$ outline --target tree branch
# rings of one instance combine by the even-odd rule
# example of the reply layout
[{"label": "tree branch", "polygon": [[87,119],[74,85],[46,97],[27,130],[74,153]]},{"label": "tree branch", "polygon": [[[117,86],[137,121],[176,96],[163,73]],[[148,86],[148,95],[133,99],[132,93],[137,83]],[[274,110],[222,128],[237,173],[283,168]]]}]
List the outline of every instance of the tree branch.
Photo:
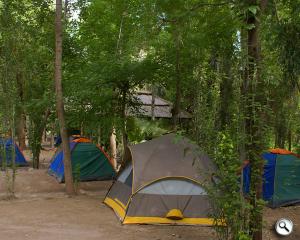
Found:
[{"label": "tree branch", "polygon": [[226,1],[218,3],[206,3],[202,2],[195,4],[192,8],[188,9],[187,10],[186,12],[179,16],[172,19],[168,19],[164,17],[163,17],[160,19],[164,22],[172,23],[176,24],[180,18],[187,16],[188,14],[199,9],[199,8],[206,7],[219,7],[224,6],[228,4],[234,3],[234,1],[230,0],[232,1]]},{"label": "tree branch", "polygon": [[217,7],[226,5],[232,3],[234,3],[234,1],[224,1],[226,2],[214,3],[202,3],[204,2],[196,4],[195,6],[188,10],[191,11],[189,12],[194,11],[202,7],[215,7],[213,6]]}]

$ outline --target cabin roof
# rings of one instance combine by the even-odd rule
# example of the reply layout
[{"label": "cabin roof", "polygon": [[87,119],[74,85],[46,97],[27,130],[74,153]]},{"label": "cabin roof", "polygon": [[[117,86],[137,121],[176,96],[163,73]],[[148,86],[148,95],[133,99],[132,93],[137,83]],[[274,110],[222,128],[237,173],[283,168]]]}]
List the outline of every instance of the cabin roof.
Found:
[{"label": "cabin roof", "polygon": [[[138,105],[139,104],[137,108],[132,108],[127,111],[127,115],[131,116],[152,117],[152,110],[151,112],[152,104],[152,93],[148,91],[142,90],[144,91],[139,91],[134,94],[134,98],[138,101]],[[156,96],[154,98],[154,117],[157,118],[172,118],[172,112],[173,104],[170,102],[160,97]],[[191,118],[191,114],[185,111],[181,110],[179,116],[179,118],[183,119],[187,119]]]}]

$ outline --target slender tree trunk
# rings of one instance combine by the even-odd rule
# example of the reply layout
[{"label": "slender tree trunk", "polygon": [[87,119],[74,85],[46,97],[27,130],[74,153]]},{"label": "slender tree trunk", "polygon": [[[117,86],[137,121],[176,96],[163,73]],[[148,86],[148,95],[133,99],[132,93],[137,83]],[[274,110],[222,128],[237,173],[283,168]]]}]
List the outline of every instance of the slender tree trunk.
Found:
[{"label": "slender tree trunk", "polygon": [[54,134],[55,124],[53,124],[55,123],[51,124],[51,131],[50,138],[51,136],[50,143],[51,148],[54,148]]},{"label": "slender tree trunk", "polygon": [[220,88],[220,95],[221,99],[220,108],[220,127],[221,129],[225,129],[228,124],[230,124],[231,118],[231,112],[230,105],[231,107],[231,102],[230,102],[233,96],[233,91],[232,82],[233,84],[231,73],[231,63],[230,58],[228,55],[228,59],[224,58],[223,68],[225,75],[223,78]]},{"label": "slender tree trunk", "polygon": [[291,129],[289,129],[288,134],[288,150],[291,151],[292,149],[292,133]]},{"label": "slender tree trunk", "polygon": [[117,158],[116,160],[117,154],[116,137],[116,131],[114,127],[113,128],[110,138],[110,155],[112,162],[114,168],[116,169],[117,165]]},{"label": "slender tree trunk", "polygon": [[[261,198],[262,188],[262,169],[260,161],[257,157],[257,153],[260,149],[254,141],[254,136],[256,136],[260,130],[258,124],[255,120],[257,116],[257,109],[255,109],[255,94],[257,94],[255,91],[255,84],[256,80],[255,77],[259,78],[258,74],[259,72],[257,71],[255,76],[255,72],[259,59],[259,42],[258,38],[259,24],[257,20],[258,16],[253,14],[248,11],[247,26],[255,26],[248,30],[248,66],[249,90],[248,95],[249,101],[247,105],[249,109],[249,113],[251,114],[247,119],[246,129],[248,136],[248,148],[249,158],[251,166],[251,189],[254,193],[251,199],[251,203],[255,210],[255,213],[251,215],[250,220],[251,229],[253,232],[253,240],[262,240],[262,212],[258,210],[257,202]],[[249,6],[257,6],[257,1],[255,0],[249,0]],[[256,116],[253,116],[254,113]]]},{"label": "slender tree trunk", "polygon": [[152,84],[151,95],[152,96],[151,103],[151,120],[154,121],[155,119],[155,89],[154,84]]},{"label": "slender tree trunk", "polygon": [[[259,203],[262,197],[262,178],[264,162],[260,156],[265,146],[263,141],[264,135],[264,128],[263,123],[265,120],[264,111],[261,110],[261,106],[265,104],[264,88],[264,84],[261,78],[261,72],[260,67],[261,57],[259,36],[260,26],[260,20],[261,13],[266,5],[266,0],[248,0],[247,23],[248,26],[253,26],[248,29],[248,66],[247,81],[248,90],[246,96],[247,100],[246,121],[246,133],[248,137],[246,149],[247,149],[249,159],[251,166],[251,190],[253,194],[251,198],[251,203],[254,209],[250,217],[250,225],[253,235],[253,240],[262,240],[262,209]],[[257,6],[257,10],[256,13],[250,10],[253,6]]]},{"label": "slender tree trunk", "polygon": [[25,136],[26,136],[25,132],[26,124],[26,119],[23,106],[24,104],[24,81],[21,73],[19,72],[18,71],[16,75],[17,89],[18,95],[20,103],[20,105],[18,108],[18,113],[17,130],[17,136],[20,148],[23,150],[26,148]]},{"label": "slender tree trunk", "polygon": [[283,149],[285,148],[286,136],[286,127],[281,125],[281,124],[277,127],[276,140],[276,145],[275,143],[276,147],[278,147]]},{"label": "slender tree trunk", "polygon": [[101,127],[98,127],[98,134],[97,141],[98,145],[102,146],[101,145]]},{"label": "slender tree trunk", "polygon": [[84,122],[82,121],[80,125],[80,135],[83,136],[85,135],[84,128]]},{"label": "slender tree trunk", "polygon": [[39,157],[40,159],[41,145],[42,141],[44,132],[47,124],[47,121],[51,113],[49,109],[47,109],[43,117],[38,123],[36,122],[35,121],[34,131],[36,131],[34,138],[35,144],[34,142],[34,146],[32,146],[33,156],[33,168],[38,169],[39,169],[40,164]]},{"label": "slender tree trunk", "polygon": [[25,132],[26,126],[26,118],[24,112],[22,112],[19,119],[17,127],[17,135],[20,149],[22,150],[26,149],[26,130]]},{"label": "slender tree trunk", "polygon": [[181,76],[180,57],[180,34],[178,28],[178,26],[174,26],[176,27],[176,29],[174,33],[174,42],[176,49],[176,60],[175,64],[176,84],[176,93],[174,105],[172,111],[172,117],[173,125],[173,129],[176,130],[177,128],[179,117],[180,112],[181,92]]},{"label": "slender tree trunk", "polygon": [[54,148],[54,136],[52,132],[51,131],[50,140],[50,148]]},{"label": "slender tree trunk", "polygon": [[[117,151],[116,132],[116,128],[113,124],[110,139],[110,151],[112,163],[115,169],[116,169],[117,165],[117,158],[116,160],[117,155]],[[123,29],[125,14],[126,14],[126,10],[124,8],[123,14],[122,14],[119,28],[119,32],[117,41],[116,46],[116,53],[115,51],[116,56],[120,56],[122,54],[122,50],[121,43]],[[113,89],[114,92],[116,92],[116,89]]]},{"label": "slender tree trunk", "polygon": [[64,11],[64,18],[67,19],[68,19],[69,15],[68,17],[69,13],[69,8],[68,10],[69,6],[69,0],[65,0]]},{"label": "slender tree trunk", "polygon": [[[125,88],[122,92],[122,107],[121,112],[122,110],[122,116],[121,116],[123,120],[122,127],[122,133],[123,151],[123,158],[127,155],[126,153],[128,144],[128,137],[126,127],[127,122],[126,111],[126,104],[127,88]],[[123,161],[123,159],[122,158],[122,163]]]},{"label": "slender tree trunk", "polygon": [[66,127],[65,122],[65,118],[63,97],[62,82],[62,0],[56,0],[56,9],[55,32],[56,40],[55,57],[55,76],[56,98],[56,105],[59,122],[60,128],[60,133],[62,138],[62,142],[64,157],[64,170],[66,190],[67,194],[74,195],[75,191],[73,181],[72,169],[71,160],[71,155],[68,136]]}]

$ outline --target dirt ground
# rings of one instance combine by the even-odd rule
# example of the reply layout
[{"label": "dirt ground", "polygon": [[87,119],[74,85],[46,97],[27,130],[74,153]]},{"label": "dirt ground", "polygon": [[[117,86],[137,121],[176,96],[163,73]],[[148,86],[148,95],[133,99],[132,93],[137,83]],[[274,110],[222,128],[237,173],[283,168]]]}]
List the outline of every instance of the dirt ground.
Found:
[{"label": "dirt ground", "polygon": [[[64,193],[64,184],[59,184],[53,177],[48,176],[46,167],[49,163],[50,157],[53,153],[52,151],[43,151],[41,157],[43,169],[35,170],[31,168],[19,168],[17,174],[15,191],[17,199],[13,200],[0,200],[0,240],[24,240],[28,239],[41,240],[97,240],[101,239],[116,240],[120,239],[124,240],[145,239],[153,240],[186,239],[192,240],[217,239],[211,227],[179,226],[121,225],[112,210],[105,206],[102,202],[111,183],[110,181],[100,182],[89,182],[81,183],[80,188],[80,194],[72,198],[67,197]],[[290,236],[283,239],[300,239],[300,206],[280,208],[275,210],[266,208],[264,215],[265,226],[264,231],[264,239],[268,240],[281,239],[273,232],[273,226],[277,219],[284,217],[290,218],[294,223],[294,231]],[[0,173],[0,199],[5,196],[6,187],[4,174]],[[26,158],[30,160],[30,153],[26,151]]]}]

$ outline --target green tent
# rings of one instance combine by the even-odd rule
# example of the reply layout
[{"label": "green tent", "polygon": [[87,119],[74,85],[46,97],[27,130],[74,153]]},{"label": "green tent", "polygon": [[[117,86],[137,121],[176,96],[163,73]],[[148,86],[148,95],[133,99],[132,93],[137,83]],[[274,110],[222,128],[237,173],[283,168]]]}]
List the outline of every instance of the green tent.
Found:
[{"label": "green tent", "polygon": [[[268,152],[263,153],[262,157],[265,161],[263,177],[263,199],[268,202],[269,206],[274,208],[293,204],[300,203],[300,159],[298,155],[284,149],[273,149]],[[243,173],[243,178],[244,192],[249,194],[250,185],[251,169],[251,165],[247,164],[244,168]]]},{"label": "green tent", "polygon": [[[99,180],[107,180],[112,179],[115,175],[115,171],[111,163],[108,155],[104,151],[101,147],[93,143],[88,139],[80,137],[74,139],[70,142],[71,156],[72,161],[73,177],[79,179],[80,181]],[[55,154],[48,170],[49,174],[55,176],[59,182],[64,182],[64,166],[63,162],[64,156],[62,149],[60,148]]]}]

